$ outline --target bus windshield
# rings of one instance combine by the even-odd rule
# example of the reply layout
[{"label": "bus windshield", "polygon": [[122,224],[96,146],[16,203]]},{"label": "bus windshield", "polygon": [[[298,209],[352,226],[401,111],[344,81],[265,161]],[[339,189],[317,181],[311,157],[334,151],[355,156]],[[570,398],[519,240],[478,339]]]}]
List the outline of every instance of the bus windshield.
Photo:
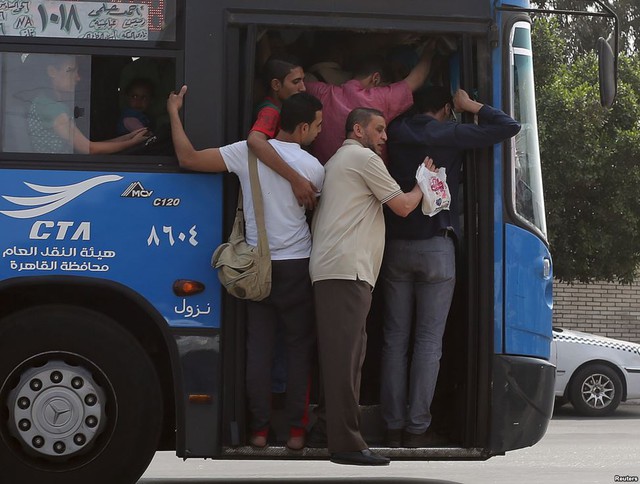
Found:
[{"label": "bus windshield", "polygon": [[513,117],[521,123],[522,129],[516,138],[515,149],[512,166],[512,202],[516,214],[541,232],[545,238],[547,234],[539,148],[535,98],[535,90],[531,44],[530,25],[525,22],[517,22],[514,26],[511,33],[511,62],[513,74],[512,97]]}]

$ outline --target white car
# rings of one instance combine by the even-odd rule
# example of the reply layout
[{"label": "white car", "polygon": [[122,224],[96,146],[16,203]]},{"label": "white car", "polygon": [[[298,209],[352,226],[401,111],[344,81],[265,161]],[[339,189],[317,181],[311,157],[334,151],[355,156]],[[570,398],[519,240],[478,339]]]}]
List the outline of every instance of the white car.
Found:
[{"label": "white car", "polygon": [[557,403],[570,402],[578,413],[587,416],[603,416],[612,413],[618,406],[621,401],[640,398],[640,344],[608,338],[587,333],[553,327],[553,340],[551,352],[551,362],[556,365],[556,374],[555,393]]}]

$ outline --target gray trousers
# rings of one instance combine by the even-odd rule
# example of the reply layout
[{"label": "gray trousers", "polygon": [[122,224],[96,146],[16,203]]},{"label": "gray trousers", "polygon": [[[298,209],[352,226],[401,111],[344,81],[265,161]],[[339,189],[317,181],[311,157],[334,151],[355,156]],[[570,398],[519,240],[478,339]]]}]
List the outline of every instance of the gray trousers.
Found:
[{"label": "gray trousers", "polygon": [[[382,354],[381,410],[388,429],[403,429],[416,434],[424,432],[431,423],[430,406],[434,395],[442,351],[442,340],[455,286],[455,245],[450,237],[435,236],[426,240],[387,240],[381,275],[381,284],[385,301],[384,314],[384,342]],[[412,322],[415,315],[415,326],[413,352],[410,369],[408,359]]]},{"label": "gray trousers", "polygon": [[324,394],[328,447],[329,453],[359,451],[368,447],[360,432],[360,413],[359,402],[362,365],[366,354],[366,320],[371,304],[371,286],[366,282],[358,280],[323,280],[313,284],[318,332],[318,348]]},{"label": "gray trousers", "polygon": [[266,428],[270,423],[272,382],[271,374],[278,323],[282,324],[286,349],[286,413],[290,427],[306,427],[308,420],[308,395],[311,364],[315,346],[315,324],[313,308],[313,297],[309,273],[309,259],[272,261],[272,289],[269,297],[259,302],[247,301],[247,346],[246,391],[249,410],[251,414],[251,430],[260,430]]}]

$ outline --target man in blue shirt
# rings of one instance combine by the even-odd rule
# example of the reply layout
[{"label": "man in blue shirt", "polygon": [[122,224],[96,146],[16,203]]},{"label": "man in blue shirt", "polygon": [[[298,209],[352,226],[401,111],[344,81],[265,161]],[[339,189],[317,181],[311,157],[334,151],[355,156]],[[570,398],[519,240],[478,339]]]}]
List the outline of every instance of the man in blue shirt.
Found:
[{"label": "man in blue shirt", "polygon": [[[405,219],[385,210],[387,240],[381,275],[385,304],[381,396],[382,414],[387,426],[387,446],[424,447],[440,444],[435,433],[427,430],[431,423],[430,408],[434,393],[442,350],[442,339],[455,285],[455,240],[459,235],[458,193],[464,150],[488,147],[514,136],[520,129],[519,123],[501,111],[473,100],[461,89],[452,97],[448,88],[433,86],[414,92],[414,112],[394,121],[388,128],[389,171],[404,191],[413,187],[417,168],[428,155],[438,167],[445,167],[451,196],[450,210],[444,210],[431,217],[423,215],[422,210],[414,210]],[[461,124],[452,119],[454,111],[477,114],[478,124]],[[413,351],[407,390],[408,352],[413,315],[416,320]]]}]

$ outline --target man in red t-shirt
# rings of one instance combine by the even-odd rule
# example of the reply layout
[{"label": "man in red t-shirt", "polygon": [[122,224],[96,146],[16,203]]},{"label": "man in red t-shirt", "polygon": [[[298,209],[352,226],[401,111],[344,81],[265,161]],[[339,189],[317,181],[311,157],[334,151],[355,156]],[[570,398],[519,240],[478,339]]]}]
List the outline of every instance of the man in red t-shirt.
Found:
[{"label": "man in red t-shirt", "polygon": [[284,178],[288,180],[299,203],[310,209],[314,208],[317,202],[317,189],[312,183],[297,172],[286,163],[282,159],[268,142],[268,139],[275,138],[280,128],[280,108],[283,100],[298,92],[305,91],[304,76],[303,68],[293,61],[287,59],[271,57],[265,64],[263,77],[268,94],[264,101],[259,105],[256,120],[247,138],[248,146],[260,160]]}]

